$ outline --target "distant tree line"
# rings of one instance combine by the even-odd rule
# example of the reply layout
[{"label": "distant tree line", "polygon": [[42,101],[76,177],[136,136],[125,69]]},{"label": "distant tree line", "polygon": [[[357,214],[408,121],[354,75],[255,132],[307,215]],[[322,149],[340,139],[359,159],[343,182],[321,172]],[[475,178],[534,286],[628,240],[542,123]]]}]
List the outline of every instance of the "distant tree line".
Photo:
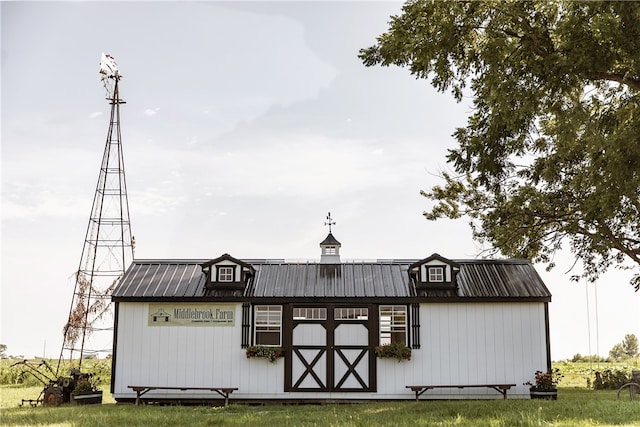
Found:
[{"label": "distant tree line", "polygon": [[578,362],[599,363],[603,363],[607,362],[607,359],[601,356],[597,355],[583,355],[579,353],[577,353],[568,361],[572,362]]},{"label": "distant tree line", "polygon": [[569,361],[574,362],[622,362],[639,357],[640,355],[638,339],[634,334],[626,334],[622,342],[615,344],[609,352],[609,357],[607,358],[597,355],[582,355],[579,353],[575,354],[571,360]]}]

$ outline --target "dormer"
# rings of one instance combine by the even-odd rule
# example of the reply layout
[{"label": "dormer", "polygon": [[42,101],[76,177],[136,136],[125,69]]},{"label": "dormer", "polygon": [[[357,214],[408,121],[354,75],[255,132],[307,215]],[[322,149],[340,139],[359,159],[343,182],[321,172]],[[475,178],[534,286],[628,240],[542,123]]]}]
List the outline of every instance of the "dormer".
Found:
[{"label": "dormer", "polygon": [[205,285],[206,289],[219,289],[242,290],[244,289],[250,277],[255,274],[255,269],[250,265],[227,254],[211,260],[201,265],[203,273],[205,273],[207,277]]},{"label": "dormer", "polygon": [[412,264],[409,269],[409,273],[416,287],[419,296],[453,296],[457,295],[457,289],[456,278],[459,268],[458,264],[435,253],[429,257]]}]

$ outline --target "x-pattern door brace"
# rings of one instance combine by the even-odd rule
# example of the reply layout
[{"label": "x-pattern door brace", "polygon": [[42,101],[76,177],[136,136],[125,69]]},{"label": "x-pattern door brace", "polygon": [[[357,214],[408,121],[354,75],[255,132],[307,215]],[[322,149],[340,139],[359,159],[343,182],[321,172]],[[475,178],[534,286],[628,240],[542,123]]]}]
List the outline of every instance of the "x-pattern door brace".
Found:
[{"label": "x-pattern door brace", "polygon": [[335,348],[335,354],[339,355],[342,360],[345,364],[347,368],[347,372],[343,375],[339,382],[335,386],[336,390],[337,389],[341,388],[345,381],[348,379],[349,375],[353,375],[363,388],[367,388],[368,386],[355,369],[358,364],[368,352],[368,349],[361,349],[360,353],[352,364],[343,353],[342,350],[347,348]]},{"label": "x-pattern door brace", "polygon": [[305,367],[305,372],[300,376],[298,380],[292,387],[297,389],[307,376],[307,375],[311,375],[320,387],[324,389],[326,386],[318,376],[313,370],[313,368],[317,363],[321,359],[322,355],[326,353],[326,348],[313,348],[319,350],[318,353],[313,360],[309,363],[305,358],[300,351],[300,348],[294,348],[293,350]]}]

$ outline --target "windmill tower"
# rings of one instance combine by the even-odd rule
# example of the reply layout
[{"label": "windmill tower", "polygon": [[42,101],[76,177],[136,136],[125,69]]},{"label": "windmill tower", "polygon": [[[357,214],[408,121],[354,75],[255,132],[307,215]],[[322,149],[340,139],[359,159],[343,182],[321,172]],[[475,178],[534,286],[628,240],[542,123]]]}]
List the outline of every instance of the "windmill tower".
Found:
[{"label": "windmill tower", "polygon": [[[66,352],[70,359],[78,359],[78,368],[80,370],[83,356],[111,352],[112,326],[110,308],[110,299],[113,288],[132,260],[135,241],[131,234],[130,221],[120,127],[120,105],[126,103],[119,97],[119,82],[122,77],[112,56],[103,54],[99,71],[107,93],[107,99],[111,105],[110,122],[100,170],[79,265],[75,275],[75,285],[68,319],[64,329],[64,337],[57,370]],[[101,348],[91,347],[98,344]]]}]

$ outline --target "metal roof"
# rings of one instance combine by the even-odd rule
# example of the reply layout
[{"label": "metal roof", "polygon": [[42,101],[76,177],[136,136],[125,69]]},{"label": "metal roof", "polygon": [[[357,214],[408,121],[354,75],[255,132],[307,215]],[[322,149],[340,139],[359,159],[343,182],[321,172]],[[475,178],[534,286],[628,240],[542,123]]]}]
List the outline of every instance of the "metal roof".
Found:
[{"label": "metal roof", "polygon": [[408,297],[416,295],[409,284],[408,265],[388,263],[384,264],[360,262],[335,264],[299,263],[267,264],[256,266],[257,273],[248,290],[248,295],[255,297],[394,297]]},{"label": "metal roof", "polygon": [[208,260],[158,260],[140,261],[134,260],[117,286],[112,293],[112,298],[126,297],[143,298],[173,298],[202,296],[207,276],[203,273],[201,265]]},{"label": "metal roof", "polygon": [[528,260],[512,259],[503,260],[453,260],[461,266],[457,276],[458,295],[462,297],[472,297],[481,298],[485,297],[514,298],[541,298],[550,299],[551,294],[532,264]]},{"label": "metal roof", "polygon": [[[201,266],[209,260],[135,260],[131,265],[112,294],[113,300],[128,299],[189,298],[220,297],[244,299],[249,298],[416,298],[416,291],[408,272],[415,260],[364,262],[344,262],[340,264],[322,264],[315,262],[283,262],[279,260],[243,260],[255,268],[255,273],[244,290],[207,290],[205,286],[207,278]],[[550,300],[551,294],[529,260],[450,260],[460,267],[457,277],[458,295],[447,298],[489,298],[508,299],[529,298]]]},{"label": "metal roof", "polygon": [[341,246],[341,243],[333,236],[331,232],[327,235],[327,237],[319,244],[322,246],[330,245],[331,246]]}]

